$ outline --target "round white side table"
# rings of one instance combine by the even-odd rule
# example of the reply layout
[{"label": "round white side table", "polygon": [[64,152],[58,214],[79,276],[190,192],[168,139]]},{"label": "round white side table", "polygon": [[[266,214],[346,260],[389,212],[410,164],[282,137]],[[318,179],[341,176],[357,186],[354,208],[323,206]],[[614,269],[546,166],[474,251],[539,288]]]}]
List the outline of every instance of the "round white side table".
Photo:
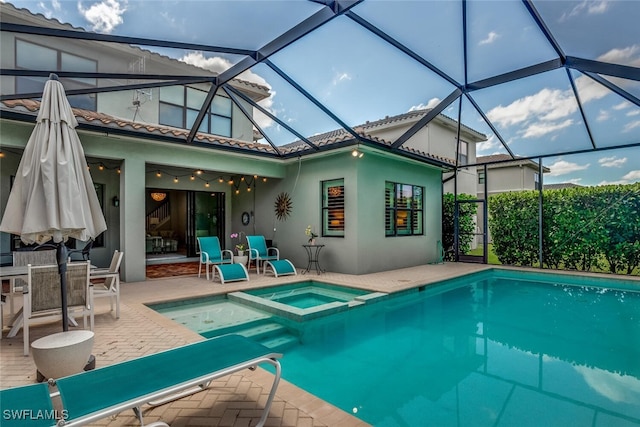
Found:
[{"label": "round white side table", "polygon": [[32,353],[36,367],[45,379],[54,378],[54,379],[82,372],[90,358],[94,340],[94,332],[85,330],[76,330],[57,333],[43,337],[35,341],[31,345]]}]

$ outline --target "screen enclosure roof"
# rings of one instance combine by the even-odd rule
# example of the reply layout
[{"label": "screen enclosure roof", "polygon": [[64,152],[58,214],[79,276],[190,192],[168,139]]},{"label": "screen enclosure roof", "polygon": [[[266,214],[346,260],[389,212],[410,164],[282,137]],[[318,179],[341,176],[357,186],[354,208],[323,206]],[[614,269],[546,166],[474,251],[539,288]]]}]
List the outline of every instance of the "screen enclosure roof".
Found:
[{"label": "screen enclosure roof", "polygon": [[[437,163],[437,158],[402,147],[409,138],[438,116],[450,119],[486,138],[477,144],[477,156],[502,155],[532,159],[616,149],[633,149],[640,145],[640,33],[637,26],[640,1],[486,1],[482,0],[450,1],[311,1],[305,0],[217,1],[113,1],[100,3],[61,1],[58,9],[40,10],[34,2],[16,1],[2,7],[27,8],[34,18],[33,25],[17,24],[3,18],[1,31],[39,36],[44,44],[55,45],[61,39],[86,40],[139,50],[141,58],[148,52],[191,64],[190,71],[156,76],[135,62],[89,73],[71,69],[57,72],[61,78],[95,79],[100,92],[134,89],[142,93],[150,88],[202,82],[211,83],[211,91],[197,106],[192,126],[173,138],[196,144],[196,134],[215,93],[222,93],[238,104],[251,105],[255,140],[270,147],[262,153],[287,158],[330,148],[317,142],[323,136],[341,134],[345,143],[359,143]],[[421,118],[394,140],[373,139],[364,129],[368,123],[418,112]],[[34,61],[31,67],[2,68],[2,75],[47,78],[50,72]],[[39,94],[16,91],[2,94],[2,101],[37,98]],[[255,97],[238,89],[238,84],[253,85]],[[74,94],[94,93],[98,90],[79,89]],[[38,25],[43,18],[53,25]]]}]

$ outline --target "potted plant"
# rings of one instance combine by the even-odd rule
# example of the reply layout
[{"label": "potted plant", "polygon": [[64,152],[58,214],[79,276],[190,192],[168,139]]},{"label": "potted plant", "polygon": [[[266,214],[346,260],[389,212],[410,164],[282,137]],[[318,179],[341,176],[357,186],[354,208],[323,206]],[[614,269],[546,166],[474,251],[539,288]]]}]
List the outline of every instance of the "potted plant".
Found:
[{"label": "potted plant", "polygon": [[238,256],[244,256],[244,252],[246,248],[246,246],[242,241],[242,237],[245,233],[241,231],[241,232],[237,233],[233,233],[229,236],[233,239],[238,239],[238,243],[234,245],[237,252]]},{"label": "potted plant", "polygon": [[315,245],[315,238],[319,236],[313,231],[313,230],[311,225],[308,225],[305,231],[305,233],[309,238],[308,243],[311,245]]}]

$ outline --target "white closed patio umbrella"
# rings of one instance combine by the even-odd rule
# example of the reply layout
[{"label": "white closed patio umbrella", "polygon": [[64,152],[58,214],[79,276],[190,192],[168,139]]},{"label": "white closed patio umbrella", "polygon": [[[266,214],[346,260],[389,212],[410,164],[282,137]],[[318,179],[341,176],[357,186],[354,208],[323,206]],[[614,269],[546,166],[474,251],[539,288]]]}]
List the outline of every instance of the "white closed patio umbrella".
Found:
[{"label": "white closed patio umbrella", "polygon": [[63,86],[53,73],[45,85],[36,124],[23,153],[0,226],[0,231],[19,235],[25,244],[41,244],[51,241],[56,244],[61,283],[63,330],[68,331],[67,297],[66,292],[66,264],[68,255],[64,242],[70,237],[85,241],[94,238],[107,229],[106,224],[87,165],[82,145],[75,129],[78,124],[66,96]]}]

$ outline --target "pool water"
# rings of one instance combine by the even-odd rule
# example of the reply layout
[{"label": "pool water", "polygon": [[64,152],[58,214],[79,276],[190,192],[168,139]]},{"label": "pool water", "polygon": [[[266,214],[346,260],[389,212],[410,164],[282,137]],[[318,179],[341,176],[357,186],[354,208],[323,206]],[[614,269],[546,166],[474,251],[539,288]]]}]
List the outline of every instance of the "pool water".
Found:
[{"label": "pool water", "polygon": [[279,298],[274,300],[281,303],[304,309],[321,305],[336,301],[336,299],[331,297],[315,294],[303,294],[301,295],[296,295]]},{"label": "pool water", "polygon": [[[640,426],[640,282],[577,278],[556,274],[515,272],[496,269],[411,290],[397,296],[376,298],[346,311],[298,322],[271,316],[268,321],[286,324],[286,333],[296,335],[284,351],[282,375],[286,380],[375,426]],[[197,311],[190,315],[215,323],[218,316]],[[244,313],[235,306],[230,311],[239,315],[260,316],[260,311]],[[273,324],[260,324],[260,330],[277,330]],[[203,336],[216,336],[215,331],[208,331]]]}]

